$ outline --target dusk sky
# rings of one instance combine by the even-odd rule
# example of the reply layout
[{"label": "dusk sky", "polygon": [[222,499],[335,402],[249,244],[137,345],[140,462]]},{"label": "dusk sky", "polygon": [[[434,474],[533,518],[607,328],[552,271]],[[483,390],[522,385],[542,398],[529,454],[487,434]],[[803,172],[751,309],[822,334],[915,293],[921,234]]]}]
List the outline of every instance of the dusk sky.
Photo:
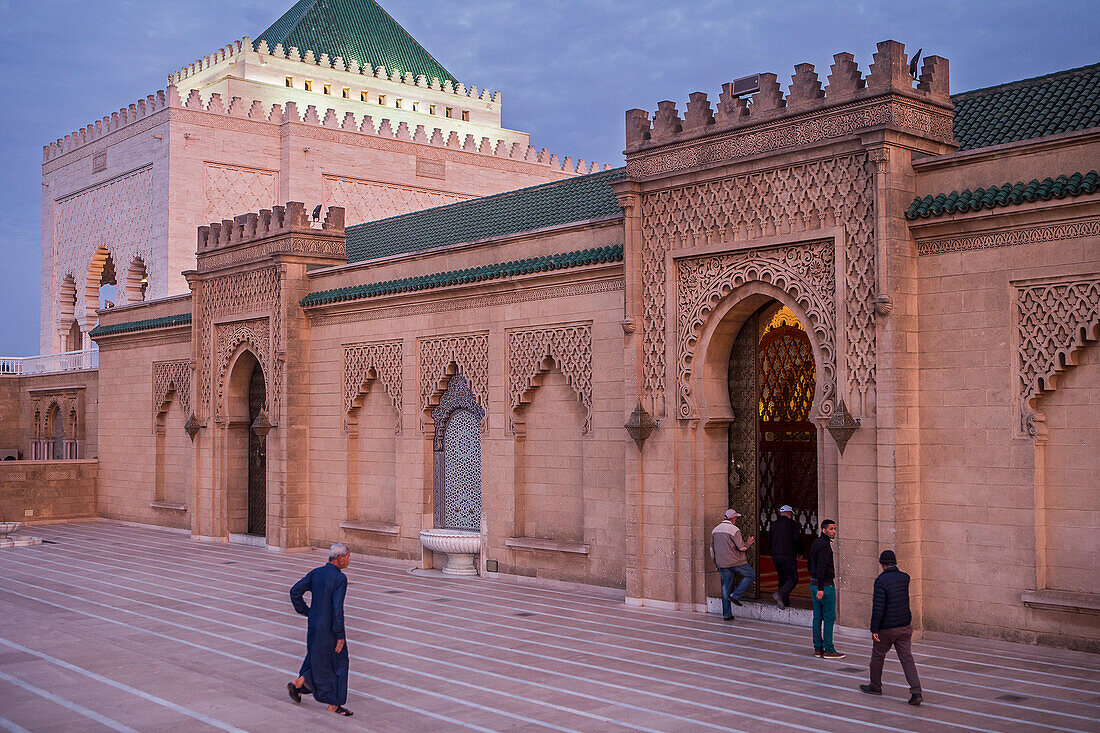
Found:
[{"label": "dusk sky", "polygon": [[[683,112],[689,93],[704,90],[715,103],[723,83],[756,72],[775,72],[786,87],[796,63],[812,62],[824,82],[834,52],[850,51],[865,74],[877,42],[889,38],[949,59],[953,93],[1100,62],[1100,0],[1031,3],[1002,0],[959,2],[737,2],[733,0],[630,0],[380,0],[384,8],[461,82],[503,91],[504,126],[530,132],[532,145],[576,158],[617,164],[622,161],[624,110],[636,107],[654,111],[659,100],[672,99]],[[0,356],[26,356],[39,351],[42,146],[164,87],[168,72],[245,36],[256,37],[293,4],[293,0],[189,0],[169,3],[152,0],[0,0],[0,37],[4,59],[0,77],[2,166],[0,176],[7,212],[0,223],[0,248],[5,260],[0,279]]]}]

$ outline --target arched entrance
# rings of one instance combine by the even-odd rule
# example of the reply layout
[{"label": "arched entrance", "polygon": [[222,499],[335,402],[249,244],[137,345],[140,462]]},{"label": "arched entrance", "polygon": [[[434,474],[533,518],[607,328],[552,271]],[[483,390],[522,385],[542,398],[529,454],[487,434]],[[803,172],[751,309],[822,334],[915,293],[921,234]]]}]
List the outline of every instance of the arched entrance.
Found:
[{"label": "arched entrance", "polygon": [[226,417],[226,486],[228,531],[230,535],[248,535],[258,538],[266,538],[267,522],[267,459],[266,440],[268,423],[266,413],[266,382],[262,366],[250,349],[243,348],[231,364],[227,381],[225,409]]},{"label": "arched entrance", "polygon": [[431,413],[436,429],[434,444],[434,523],[436,528],[481,531],[481,424],[484,413],[461,373],[456,373],[451,379],[438,405]]}]

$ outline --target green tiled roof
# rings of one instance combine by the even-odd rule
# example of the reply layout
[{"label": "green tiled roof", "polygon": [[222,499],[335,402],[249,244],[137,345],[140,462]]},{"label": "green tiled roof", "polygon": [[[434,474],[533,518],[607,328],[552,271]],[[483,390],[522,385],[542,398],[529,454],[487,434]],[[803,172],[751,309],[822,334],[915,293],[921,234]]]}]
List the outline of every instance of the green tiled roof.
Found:
[{"label": "green tiled roof", "polygon": [[349,262],[363,261],[400,253],[430,249],[451,244],[474,241],[621,214],[622,210],[609,183],[625,176],[624,167],[457,203],[348,227],[346,249]]},{"label": "green tiled roof", "polygon": [[89,335],[93,337],[106,336],[154,329],[187,325],[192,322],[192,313],[175,315],[108,325],[101,325],[94,328]]},{"label": "green tiled roof", "polygon": [[255,40],[265,40],[270,48],[280,43],[286,48],[297,47],[303,54],[309,49],[319,58],[321,53],[327,53],[330,59],[340,56],[347,62],[354,60],[361,66],[384,66],[389,72],[396,68],[402,74],[425,75],[429,81],[434,77],[441,81],[458,81],[373,0],[300,0]]},{"label": "green tiled roof", "polygon": [[1086,174],[1075,173],[1070,176],[1061,175],[1055,179],[1048,177],[1041,181],[1034,179],[1028,182],[1006,183],[1001,186],[961,191],[915,198],[906,211],[906,218],[911,220],[949,214],[977,211],[1054,198],[1072,197],[1097,192],[1100,176],[1095,169]]},{"label": "green tiled roof", "polygon": [[1025,140],[1100,126],[1100,63],[1080,68],[953,95],[954,110],[954,137],[960,144],[960,151]]},{"label": "green tiled roof", "polygon": [[322,291],[310,294],[300,301],[302,306],[312,306],[449,286],[502,279],[511,276],[565,269],[593,264],[623,261],[623,247],[619,245],[577,251],[512,261],[459,270]]}]

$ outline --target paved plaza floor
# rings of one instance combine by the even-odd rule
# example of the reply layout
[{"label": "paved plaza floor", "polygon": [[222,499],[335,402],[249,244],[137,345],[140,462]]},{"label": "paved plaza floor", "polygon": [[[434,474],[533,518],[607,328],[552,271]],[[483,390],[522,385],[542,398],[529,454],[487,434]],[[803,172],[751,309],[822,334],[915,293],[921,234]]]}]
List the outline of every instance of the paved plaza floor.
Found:
[{"label": "paved plaza floor", "polygon": [[325,558],[321,552],[285,554],[252,547],[197,542],[172,531],[105,521],[33,526],[48,544],[0,551],[0,727],[12,731],[301,731],[346,730],[394,731],[505,730],[609,731],[802,730],[863,731],[1100,731],[1100,656],[944,637],[914,644],[927,703],[919,709],[906,705],[907,691],[896,657],[888,658],[883,698],[861,694],[870,648],[869,637],[838,637],[838,647],[849,656],[840,662],[816,660],[805,629],[746,619],[726,624],[714,616],[634,608],[599,594],[532,587],[504,581],[414,575],[402,567],[353,556],[346,610],[351,666],[349,702],[354,718],[338,718],[307,697],[300,706],[290,702],[284,685],[295,676],[304,651],[305,619],[293,613],[286,591],[292,583]]}]

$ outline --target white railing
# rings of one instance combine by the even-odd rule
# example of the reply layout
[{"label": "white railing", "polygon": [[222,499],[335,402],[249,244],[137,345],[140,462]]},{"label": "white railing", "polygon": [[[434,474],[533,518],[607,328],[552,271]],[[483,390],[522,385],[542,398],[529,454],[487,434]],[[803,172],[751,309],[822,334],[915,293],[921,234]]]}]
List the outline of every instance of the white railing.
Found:
[{"label": "white railing", "polygon": [[84,441],[64,439],[59,443],[53,439],[32,439],[30,446],[30,460],[42,461],[47,460],[79,460],[83,454],[83,445]]},{"label": "white railing", "polygon": [[56,373],[70,371],[97,369],[99,362],[98,348],[89,350],[66,352],[61,353],[28,357],[6,357],[0,358],[0,375],[22,375]]}]

